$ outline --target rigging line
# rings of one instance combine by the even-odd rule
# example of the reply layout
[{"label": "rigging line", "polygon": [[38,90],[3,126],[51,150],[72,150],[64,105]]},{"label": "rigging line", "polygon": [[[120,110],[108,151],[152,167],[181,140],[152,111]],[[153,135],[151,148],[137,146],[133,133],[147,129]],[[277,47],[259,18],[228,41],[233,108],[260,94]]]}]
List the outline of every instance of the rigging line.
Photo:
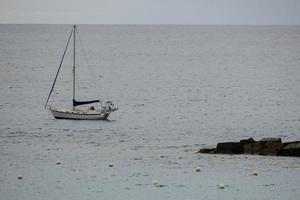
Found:
[{"label": "rigging line", "polygon": [[92,66],[89,64],[89,60],[86,52],[82,41],[81,38],[81,37],[78,31],[76,30],[75,30],[78,36],[79,42],[82,48],[81,48],[85,57],[87,63],[90,68]]},{"label": "rigging line", "polygon": [[60,64],[55,77],[54,81],[48,96],[46,101],[45,108],[46,108],[50,97],[52,92],[54,88],[54,86],[55,84],[60,70],[64,59],[64,57],[66,53],[70,40],[73,33],[73,27],[72,30],[68,39],[66,47],[63,53],[62,58],[60,62]]},{"label": "rigging line", "polygon": [[[79,39],[79,43],[84,56],[87,63],[90,74],[90,76],[91,76],[93,80],[93,84],[96,85],[97,82],[95,78],[95,74],[96,74],[94,70],[90,64],[88,56],[85,50],[84,45],[82,41],[81,36],[77,29],[75,30],[76,32],[78,37],[77,38]],[[100,101],[102,105],[102,101],[100,99]],[[100,97],[99,93],[98,96]]]}]

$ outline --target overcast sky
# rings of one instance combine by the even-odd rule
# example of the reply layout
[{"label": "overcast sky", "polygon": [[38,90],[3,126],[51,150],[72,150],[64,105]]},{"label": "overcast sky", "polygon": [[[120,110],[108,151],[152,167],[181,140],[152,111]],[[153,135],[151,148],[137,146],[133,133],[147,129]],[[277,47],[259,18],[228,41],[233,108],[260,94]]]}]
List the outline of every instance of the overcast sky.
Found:
[{"label": "overcast sky", "polygon": [[300,0],[0,0],[0,23],[40,23],[95,24],[250,24],[254,25],[259,24],[295,24],[300,25]]}]

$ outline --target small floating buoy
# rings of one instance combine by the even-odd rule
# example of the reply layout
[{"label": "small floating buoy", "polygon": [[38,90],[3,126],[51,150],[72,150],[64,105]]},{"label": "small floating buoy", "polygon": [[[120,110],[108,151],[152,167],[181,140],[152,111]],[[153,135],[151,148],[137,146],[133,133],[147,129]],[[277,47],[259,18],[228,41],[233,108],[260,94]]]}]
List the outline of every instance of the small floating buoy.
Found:
[{"label": "small floating buoy", "polygon": [[56,164],[59,165],[61,164],[61,161],[56,161]]},{"label": "small floating buoy", "polygon": [[201,171],[200,166],[198,166],[195,168],[196,172],[200,172]]},{"label": "small floating buoy", "polygon": [[255,169],[252,173],[253,176],[257,176],[258,175],[258,171],[256,170]]},{"label": "small floating buoy", "polygon": [[157,180],[153,180],[153,185],[157,187],[158,185],[158,181]]},{"label": "small floating buoy", "polygon": [[22,175],[18,175],[17,178],[18,180],[22,180],[23,178],[23,176]]},{"label": "small floating buoy", "polygon": [[218,184],[218,188],[220,189],[224,189],[225,187],[225,185],[223,184]]},{"label": "small floating buoy", "polygon": [[108,166],[111,167],[113,167],[114,166],[112,162],[109,162]]}]

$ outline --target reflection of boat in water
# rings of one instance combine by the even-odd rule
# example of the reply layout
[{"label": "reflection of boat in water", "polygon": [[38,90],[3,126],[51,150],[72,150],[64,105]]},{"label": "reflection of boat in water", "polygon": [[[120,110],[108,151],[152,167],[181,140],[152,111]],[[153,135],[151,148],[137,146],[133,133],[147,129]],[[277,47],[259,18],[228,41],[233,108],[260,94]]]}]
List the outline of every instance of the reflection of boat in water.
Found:
[{"label": "reflection of boat in water", "polygon": [[[51,114],[57,119],[67,119],[88,120],[106,120],[110,114],[112,112],[118,110],[118,106],[117,108],[112,102],[108,101],[103,105],[100,100],[84,101],[76,101],[75,96],[75,65],[75,59],[76,35],[77,31],[76,29],[76,25],[74,25],[69,37],[68,40],[67,44],[65,49],[58,69],[52,86],[47,99],[45,107],[46,108],[50,97],[52,93],[55,84],[60,70],[64,59],[65,54],[68,48],[68,46],[73,35],[74,46],[73,51],[73,108],[69,109],[54,109],[50,107],[49,106],[49,110],[53,113]],[[101,106],[100,109],[95,109],[94,106],[93,106],[88,109],[80,109],[76,108],[76,106],[88,104],[97,103],[97,102],[101,102]]]}]

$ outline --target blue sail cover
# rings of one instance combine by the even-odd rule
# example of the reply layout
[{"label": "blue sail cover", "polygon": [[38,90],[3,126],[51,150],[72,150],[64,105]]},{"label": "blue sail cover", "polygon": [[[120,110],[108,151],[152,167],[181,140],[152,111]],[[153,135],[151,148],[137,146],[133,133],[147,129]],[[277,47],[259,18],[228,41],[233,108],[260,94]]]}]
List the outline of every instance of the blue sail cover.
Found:
[{"label": "blue sail cover", "polygon": [[73,106],[83,105],[88,104],[99,102],[99,100],[84,101],[76,101],[74,98],[73,101]]}]

